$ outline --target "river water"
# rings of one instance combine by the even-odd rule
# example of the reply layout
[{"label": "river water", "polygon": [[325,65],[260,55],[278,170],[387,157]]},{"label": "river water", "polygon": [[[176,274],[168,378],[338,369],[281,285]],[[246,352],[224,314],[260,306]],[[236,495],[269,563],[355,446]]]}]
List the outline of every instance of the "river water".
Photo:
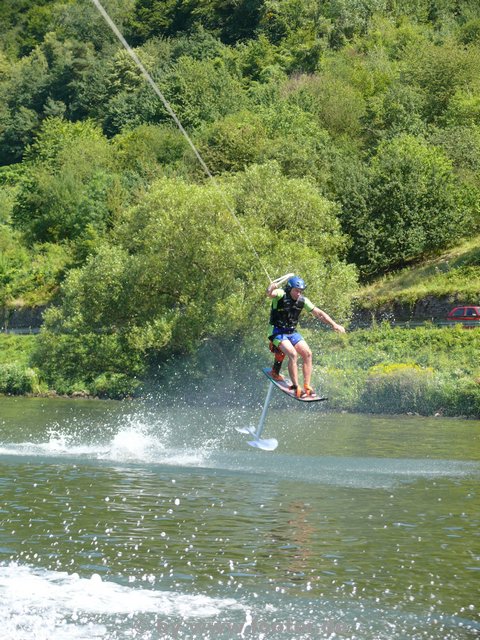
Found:
[{"label": "river water", "polygon": [[219,638],[292,639],[472,639],[480,634],[479,601],[480,555],[480,422],[436,418],[367,416],[328,414],[321,408],[272,401],[264,435],[280,440],[276,452],[253,450],[234,428],[257,424],[261,406],[217,408],[166,405],[161,402],[111,402],[53,399],[0,398],[0,638],[22,640]]}]

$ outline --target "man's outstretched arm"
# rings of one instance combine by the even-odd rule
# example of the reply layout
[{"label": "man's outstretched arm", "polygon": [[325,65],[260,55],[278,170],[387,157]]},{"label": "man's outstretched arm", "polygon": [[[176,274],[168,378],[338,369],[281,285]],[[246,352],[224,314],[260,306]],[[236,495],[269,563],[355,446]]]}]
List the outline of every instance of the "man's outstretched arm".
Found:
[{"label": "man's outstretched arm", "polygon": [[337,323],[325,312],[317,307],[312,310],[312,313],[317,319],[326,324],[332,327],[335,332],[342,333],[346,333],[345,328],[341,325]]}]

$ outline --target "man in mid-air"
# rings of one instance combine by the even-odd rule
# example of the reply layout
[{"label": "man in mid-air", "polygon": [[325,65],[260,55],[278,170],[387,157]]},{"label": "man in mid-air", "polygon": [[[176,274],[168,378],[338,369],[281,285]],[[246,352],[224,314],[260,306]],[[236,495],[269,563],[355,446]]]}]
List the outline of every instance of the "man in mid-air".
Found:
[{"label": "man in mid-air", "polygon": [[[285,288],[279,288],[277,282],[272,282],[267,289],[267,296],[272,299],[269,333],[270,349],[275,354],[275,360],[271,373],[273,379],[281,380],[280,370],[284,357],[288,356],[288,371],[296,397],[311,396],[316,395],[310,384],[312,369],[312,353],[306,341],[296,330],[300,314],[304,308],[322,322],[329,325],[338,333],[345,333],[345,328],[337,323],[326,313],[317,307],[307,298],[303,295],[306,285],[303,279],[297,276],[289,277]],[[297,360],[299,355],[303,361],[303,390],[298,383],[298,371]]]}]

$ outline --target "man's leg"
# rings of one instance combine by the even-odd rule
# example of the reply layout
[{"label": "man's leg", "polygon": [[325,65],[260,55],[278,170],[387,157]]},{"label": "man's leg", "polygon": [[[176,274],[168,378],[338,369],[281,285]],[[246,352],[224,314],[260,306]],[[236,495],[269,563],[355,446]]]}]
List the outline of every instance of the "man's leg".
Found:
[{"label": "man's leg", "polygon": [[306,388],[310,387],[311,378],[313,366],[313,362],[312,353],[310,348],[306,341],[302,339],[295,346],[297,353],[302,357],[303,361],[303,375],[305,389]]},{"label": "man's leg", "polygon": [[288,358],[288,370],[291,381],[294,386],[298,388],[298,378],[297,357],[297,353],[296,349],[289,340],[284,340],[279,344],[279,348]]},{"label": "man's leg", "polygon": [[278,379],[282,379],[280,372],[283,361],[285,359],[285,355],[278,347],[273,344],[272,340],[270,340],[269,345],[270,350],[274,355],[274,362],[272,366],[272,373],[273,377]]}]

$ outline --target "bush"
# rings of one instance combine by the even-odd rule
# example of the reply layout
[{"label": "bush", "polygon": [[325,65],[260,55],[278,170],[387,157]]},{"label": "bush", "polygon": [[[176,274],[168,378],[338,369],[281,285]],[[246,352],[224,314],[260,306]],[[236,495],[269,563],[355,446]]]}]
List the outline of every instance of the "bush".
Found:
[{"label": "bush", "polygon": [[433,369],[424,369],[414,364],[380,364],[371,368],[366,379],[365,388],[360,399],[360,406],[363,410],[386,413],[403,413],[414,412],[422,414],[428,414],[432,412]]},{"label": "bush", "polygon": [[102,374],[95,379],[91,386],[91,393],[100,397],[117,398],[119,399],[134,395],[141,382],[136,379],[123,373],[107,373]]},{"label": "bush", "polygon": [[[33,363],[39,366],[42,376],[50,388],[61,394],[81,391],[91,394],[106,395],[110,384],[113,398],[132,394],[135,388],[133,381],[144,373],[145,365],[141,354],[134,350],[127,351],[121,335],[89,332],[80,335],[72,333],[60,334],[55,331],[44,331],[38,337],[32,357]],[[56,310],[47,312],[47,324],[49,323]]]},{"label": "bush", "polygon": [[366,374],[358,369],[328,367],[321,369],[320,376],[319,391],[320,395],[328,397],[328,409],[339,410],[353,411],[357,410],[361,395],[364,387]]},{"label": "bush", "polygon": [[480,371],[478,363],[478,354],[480,347],[480,331],[466,331],[460,327],[450,328],[437,328],[428,325],[410,329],[392,327],[385,323],[365,330],[357,330],[340,336],[329,331],[319,331],[305,332],[316,362],[322,361],[323,369],[319,369],[321,393],[329,396],[328,408],[377,413],[404,413],[412,412],[429,415],[437,413],[445,415],[480,417]]},{"label": "bush", "polygon": [[465,416],[478,418],[480,415],[480,380],[469,377],[463,376],[461,377],[450,377],[443,381],[436,391],[436,395],[437,411],[443,415],[454,416]]},{"label": "bush", "polygon": [[90,226],[101,232],[105,230],[122,199],[119,178],[112,169],[113,156],[108,142],[96,125],[88,121],[74,124],[66,122],[59,118],[51,118],[46,120],[35,142],[29,149],[25,172],[19,183],[17,200],[12,212],[13,225],[22,231],[30,242],[57,242],[68,239],[73,240],[85,236]]},{"label": "bush", "polygon": [[0,393],[16,395],[24,394],[32,392],[35,384],[37,380],[35,372],[31,368],[27,368],[15,363],[13,364],[0,364]]}]

